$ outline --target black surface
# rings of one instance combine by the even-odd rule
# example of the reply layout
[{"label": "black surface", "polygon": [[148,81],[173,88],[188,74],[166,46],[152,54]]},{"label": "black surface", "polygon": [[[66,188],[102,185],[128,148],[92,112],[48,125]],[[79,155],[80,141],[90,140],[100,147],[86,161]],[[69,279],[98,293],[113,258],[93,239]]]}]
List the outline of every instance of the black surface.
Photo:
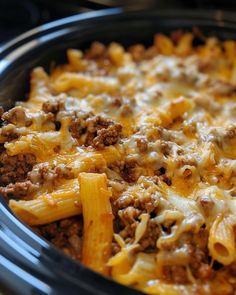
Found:
[{"label": "black surface", "polygon": [[113,7],[119,7],[137,9],[148,9],[152,8],[157,9],[180,9],[184,8],[199,9],[221,9],[236,10],[236,1],[230,0],[182,0],[0,0],[0,45],[12,38],[30,29],[48,22],[64,17],[87,11],[96,10]]},{"label": "black surface", "polygon": [[[127,12],[123,13],[121,9],[114,9],[75,16],[46,25],[17,38],[5,46],[0,54],[0,104],[7,108],[14,104],[15,100],[25,97],[28,88],[29,74],[34,66],[44,66],[48,69],[52,60],[60,63],[64,61],[66,48],[71,47],[83,48],[88,46],[91,41],[98,40],[105,42],[117,41],[127,45],[137,42],[151,43],[153,34],[157,32],[167,33],[176,29],[191,30],[192,26],[197,26],[208,35],[214,35],[224,39],[236,39],[236,18],[235,14],[213,11],[209,12],[203,11],[160,11],[156,10],[137,12]],[[5,286],[13,292],[24,295],[35,294],[74,294],[85,295],[92,294],[96,295],[121,294],[133,295],[142,293],[118,284],[88,270],[83,266],[66,257],[52,246],[36,235],[14,217],[5,205],[2,198],[0,198],[0,286]]]}]

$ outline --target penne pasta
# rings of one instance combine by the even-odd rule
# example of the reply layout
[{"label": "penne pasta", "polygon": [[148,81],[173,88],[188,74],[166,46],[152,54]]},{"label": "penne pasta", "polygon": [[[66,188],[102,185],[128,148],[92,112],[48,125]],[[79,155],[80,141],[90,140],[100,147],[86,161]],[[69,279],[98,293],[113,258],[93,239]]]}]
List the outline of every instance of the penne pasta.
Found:
[{"label": "penne pasta", "polygon": [[23,200],[15,201],[17,200],[10,200],[9,205],[11,209],[16,215],[18,217],[30,226],[47,224],[55,221],[70,217],[81,214],[81,206],[78,191],[71,190],[48,194],[44,195],[35,199],[27,201]]},{"label": "penne pasta", "polygon": [[234,261],[236,252],[235,247],[235,238],[234,231],[233,227],[235,223],[235,218],[230,217],[224,217],[220,215],[219,215],[213,223],[211,229],[210,228],[210,233],[208,245],[210,253],[211,257],[224,265],[228,265]]},{"label": "penne pasta", "polygon": [[68,91],[72,89],[77,89],[80,91],[82,95],[94,94],[107,93],[111,93],[109,94],[115,93],[118,89],[117,84],[117,80],[112,78],[108,80],[98,77],[94,77],[92,78],[88,76],[82,74],[72,73],[63,73],[54,81],[53,86],[54,91],[58,92],[64,92]]},{"label": "penne pasta", "polygon": [[108,274],[109,270],[107,263],[111,254],[111,245],[113,233],[113,218],[110,201],[110,193],[107,187],[107,179],[105,174],[87,173],[80,173],[79,177],[80,185],[80,194],[82,206],[84,223],[84,230],[82,254],[82,262],[87,266],[97,272],[104,274]]},{"label": "penne pasta", "polygon": [[194,106],[194,104],[191,100],[181,97],[163,106],[163,108],[157,110],[157,115],[155,112],[155,116],[151,116],[146,119],[146,123],[152,123],[158,126],[166,127],[171,124],[174,120],[183,115],[183,114],[192,110]]}]

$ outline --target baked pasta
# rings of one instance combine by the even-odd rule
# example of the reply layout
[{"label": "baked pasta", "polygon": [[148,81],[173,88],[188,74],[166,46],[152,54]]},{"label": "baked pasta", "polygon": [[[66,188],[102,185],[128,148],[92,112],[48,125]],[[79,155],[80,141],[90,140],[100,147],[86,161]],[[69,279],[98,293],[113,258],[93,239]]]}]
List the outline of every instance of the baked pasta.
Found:
[{"label": "baked pasta", "polygon": [[31,77],[31,87],[28,100],[1,114],[2,125],[0,131],[1,152],[0,157],[0,193],[7,200],[12,211],[23,221],[69,256],[97,272],[111,277],[123,284],[135,287],[149,294],[164,295],[196,294],[205,295],[226,295],[235,294],[236,286],[236,123],[236,42],[231,40],[223,41],[210,37],[206,38],[196,30],[192,33],[177,31],[168,36],[157,34],[151,47],[145,48],[141,43],[126,49],[116,42],[106,46],[95,41],[87,51],[72,49],[67,50],[68,64],[54,67],[48,75],[42,67],[34,68]]}]

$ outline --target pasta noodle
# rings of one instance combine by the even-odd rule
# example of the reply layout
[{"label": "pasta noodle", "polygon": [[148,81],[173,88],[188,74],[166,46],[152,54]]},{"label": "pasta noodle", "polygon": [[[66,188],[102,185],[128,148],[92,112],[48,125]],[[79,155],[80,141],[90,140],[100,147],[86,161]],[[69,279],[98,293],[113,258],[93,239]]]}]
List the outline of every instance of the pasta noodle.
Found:
[{"label": "pasta noodle", "polygon": [[[64,190],[53,193],[43,195],[35,199],[26,201],[22,200],[17,201],[15,200],[10,200],[9,205],[10,207],[17,216],[26,223],[30,225],[40,225],[45,224],[73,216],[81,213],[81,206],[78,192],[75,188],[72,190]],[[73,184],[70,185],[73,186]]]},{"label": "pasta noodle", "polygon": [[219,215],[215,221],[214,221],[210,231],[209,244],[208,246],[211,254],[212,258],[225,265],[227,265],[233,262],[235,258],[235,239],[234,235],[233,226],[236,222],[235,218],[230,217],[223,217]]},{"label": "pasta noodle", "polygon": [[94,270],[103,274],[108,274],[109,268],[108,270],[107,262],[111,254],[111,246],[113,231],[112,219],[113,219],[110,202],[109,200],[110,194],[107,188],[106,179],[106,175],[104,174],[81,173],[79,176],[80,184],[80,194],[82,206],[84,223],[84,232],[82,256],[83,263]]}]

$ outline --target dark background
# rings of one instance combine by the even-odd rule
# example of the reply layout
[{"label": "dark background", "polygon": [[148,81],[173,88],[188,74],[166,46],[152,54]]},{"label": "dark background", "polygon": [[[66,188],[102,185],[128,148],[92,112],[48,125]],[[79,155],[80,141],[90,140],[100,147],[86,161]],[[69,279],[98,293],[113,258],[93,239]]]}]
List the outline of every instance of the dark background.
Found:
[{"label": "dark background", "polygon": [[135,9],[144,9],[150,7],[156,7],[160,9],[174,9],[179,8],[202,9],[215,9],[236,10],[236,0],[119,0],[121,1],[113,0],[89,0],[91,1],[83,0],[0,0],[0,45],[21,33],[39,25],[63,17],[87,11],[102,9],[112,7],[125,7]]}]

